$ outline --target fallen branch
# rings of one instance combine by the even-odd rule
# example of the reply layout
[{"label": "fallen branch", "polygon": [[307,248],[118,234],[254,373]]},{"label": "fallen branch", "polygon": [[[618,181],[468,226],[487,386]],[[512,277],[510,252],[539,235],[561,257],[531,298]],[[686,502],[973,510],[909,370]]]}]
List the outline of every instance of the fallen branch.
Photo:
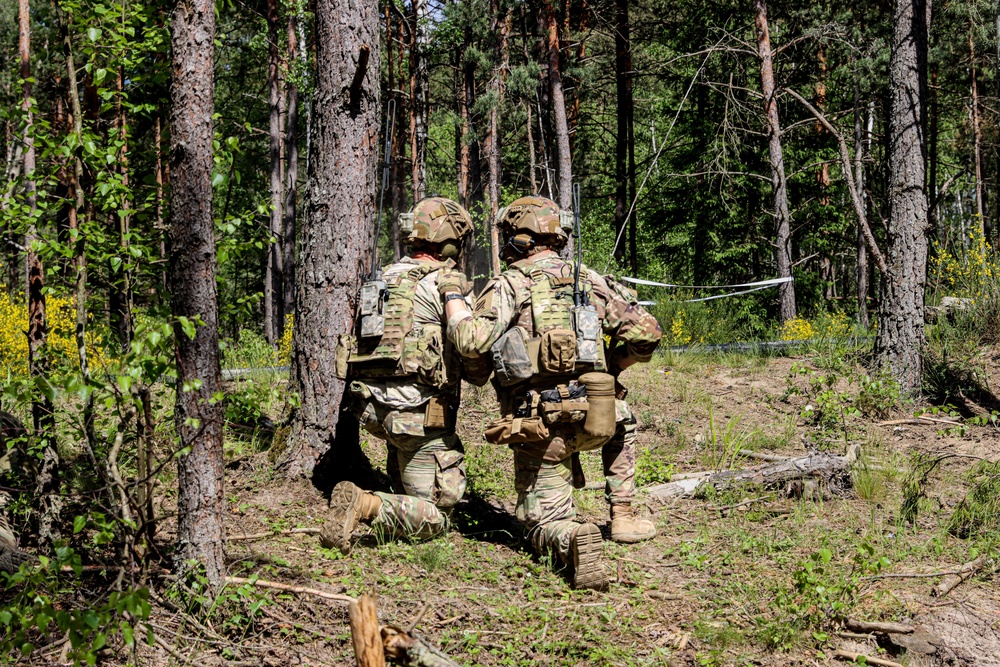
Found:
[{"label": "fallen branch", "polygon": [[931,595],[935,597],[942,597],[946,595],[963,582],[974,575],[983,568],[987,561],[987,557],[983,555],[961,566],[958,570],[951,574],[932,589]]},{"label": "fallen branch", "polygon": [[737,455],[770,462],[779,462],[789,460],[790,457],[764,453],[750,450],[740,449]]},{"label": "fallen branch", "polygon": [[288,530],[272,531],[252,534],[236,535],[227,536],[225,541],[249,541],[265,539],[280,536],[286,536],[296,534],[305,534],[314,535],[319,534],[321,529],[313,527],[311,528],[296,528]]},{"label": "fallen branch", "polygon": [[855,662],[863,658],[866,664],[875,665],[881,667],[903,667],[902,663],[869,656],[859,653],[843,650],[838,650],[834,653],[834,657],[843,660]]},{"label": "fallen branch", "polygon": [[762,496],[757,498],[749,499],[737,503],[721,506],[713,506],[706,509],[714,511],[725,512],[754,504],[760,502],[770,500],[770,496]]},{"label": "fallen branch", "polygon": [[349,621],[354,649],[358,667],[385,667],[385,656],[379,630],[375,600],[374,595],[365,593],[359,599],[349,601]]},{"label": "fallen branch", "polygon": [[848,630],[865,634],[875,633],[890,634],[910,634],[914,632],[914,628],[910,625],[888,622],[869,622],[850,619],[845,619],[844,624]]},{"label": "fallen branch", "polygon": [[353,597],[341,594],[336,594],[310,588],[290,585],[259,579],[251,579],[240,577],[230,576],[225,578],[225,583],[235,585],[242,585],[247,584],[258,587],[313,596],[336,601],[349,603],[355,601]]},{"label": "fallen branch", "polygon": [[890,420],[878,423],[877,426],[914,425],[926,425],[932,423],[954,426],[964,426],[962,422],[924,416],[916,416],[918,417]]}]

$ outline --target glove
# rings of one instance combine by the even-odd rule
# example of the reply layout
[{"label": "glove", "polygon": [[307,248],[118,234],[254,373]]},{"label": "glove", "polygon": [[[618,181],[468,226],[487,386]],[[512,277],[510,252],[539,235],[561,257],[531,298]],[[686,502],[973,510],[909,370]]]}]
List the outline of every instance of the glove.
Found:
[{"label": "glove", "polygon": [[437,283],[438,292],[443,298],[444,294],[457,292],[464,296],[471,292],[472,286],[467,277],[459,271],[451,269],[441,270],[438,276]]},{"label": "glove", "polygon": [[17,549],[4,544],[0,544],[0,572],[14,573],[17,572],[21,564],[33,560],[30,555]]}]

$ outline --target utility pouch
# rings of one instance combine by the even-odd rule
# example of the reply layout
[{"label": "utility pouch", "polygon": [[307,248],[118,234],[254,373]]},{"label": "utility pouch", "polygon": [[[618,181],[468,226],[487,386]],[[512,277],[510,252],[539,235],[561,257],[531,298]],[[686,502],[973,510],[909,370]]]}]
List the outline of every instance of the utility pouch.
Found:
[{"label": "utility pouch", "polygon": [[572,315],[576,337],[576,362],[585,364],[594,365],[598,364],[601,329],[601,324],[596,308],[590,305],[583,306],[573,306]]},{"label": "utility pouch", "polygon": [[505,417],[492,421],[487,427],[484,434],[485,440],[491,444],[514,445],[540,442],[549,439],[549,430],[541,417]]},{"label": "utility pouch", "polygon": [[569,385],[559,385],[557,388],[540,392],[540,410],[545,421],[549,425],[559,422],[573,423],[583,421],[586,417],[589,407],[587,396],[586,387],[579,384],[571,384]]},{"label": "utility pouch", "polygon": [[449,404],[444,398],[435,396],[429,399],[426,405],[424,420],[424,427],[427,429],[442,429],[448,427],[448,422]]},{"label": "utility pouch", "polygon": [[335,362],[334,375],[339,379],[343,380],[347,379],[349,371],[349,363],[352,350],[354,346],[354,337],[349,334],[339,334],[335,351]]},{"label": "utility pouch", "polygon": [[388,295],[387,283],[379,280],[365,282],[361,287],[359,298],[359,314],[360,318],[359,331],[359,337],[368,338],[382,336],[385,324],[384,306]]},{"label": "utility pouch", "polygon": [[498,339],[491,348],[495,375],[501,386],[509,386],[530,379],[533,373],[531,360],[527,348],[527,334],[522,327],[514,327]]},{"label": "utility pouch", "polygon": [[541,337],[538,364],[540,372],[552,374],[565,374],[572,373],[575,367],[577,343],[576,334],[568,329],[560,328],[554,328],[543,333]]}]

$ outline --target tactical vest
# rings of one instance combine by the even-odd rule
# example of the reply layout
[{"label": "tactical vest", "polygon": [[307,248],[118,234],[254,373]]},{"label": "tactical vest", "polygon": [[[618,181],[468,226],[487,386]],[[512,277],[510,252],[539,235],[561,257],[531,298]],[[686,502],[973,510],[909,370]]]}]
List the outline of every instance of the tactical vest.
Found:
[{"label": "tactical vest", "polygon": [[388,267],[383,277],[386,287],[385,293],[378,298],[383,298],[384,327],[380,336],[365,337],[349,334],[340,335],[338,339],[336,366],[336,377],[343,379],[407,378],[412,377],[419,383],[438,388],[457,382],[458,374],[445,352],[445,338],[441,323],[416,323],[414,301],[420,281],[430,273],[455,266],[453,261],[444,262],[430,262],[416,265],[398,264]]},{"label": "tactical vest", "polygon": [[[581,329],[580,311],[574,304],[573,266],[567,263],[557,270],[547,270],[532,262],[522,260],[512,265],[531,281],[528,294],[519,286],[515,286],[515,302],[519,310],[514,325],[490,348],[494,365],[494,383],[500,402],[502,416],[488,425],[483,436],[488,442],[519,447],[541,447],[534,454],[555,462],[565,457],[565,450],[550,451],[551,428],[569,429],[583,435],[574,442],[583,449],[598,447],[612,437],[615,431],[614,377],[607,374],[602,326],[595,309],[583,310],[586,321]],[[587,302],[592,294],[592,285],[580,277]],[[580,361],[584,353],[594,361]]]},{"label": "tactical vest", "polygon": [[[524,383],[534,386],[551,386],[578,378],[583,373],[606,370],[603,340],[600,329],[600,320],[594,318],[594,328],[589,337],[597,343],[593,362],[582,362],[578,357],[578,337],[577,324],[574,320],[574,290],[571,264],[565,264],[559,273],[548,271],[534,263],[523,260],[512,265],[531,281],[527,300],[519,289],[515,297],[520,309],[513,327],[493,346],[492,353],[497,380],[502,387],[510,387]],[[592,293],[592,285],[581,277],[582,289],[589,302]]]}]

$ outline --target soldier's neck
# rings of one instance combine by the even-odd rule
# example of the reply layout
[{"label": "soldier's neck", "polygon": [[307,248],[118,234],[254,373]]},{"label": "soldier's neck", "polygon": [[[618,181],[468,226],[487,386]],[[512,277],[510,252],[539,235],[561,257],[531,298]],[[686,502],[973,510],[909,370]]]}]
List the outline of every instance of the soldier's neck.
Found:
[{"label": "soldier's neck", "polygon": [[437,262],[442,261],[440,258],[425,252],[414,252],[411,256],[411,258],[418,261],[431,262]]}]

